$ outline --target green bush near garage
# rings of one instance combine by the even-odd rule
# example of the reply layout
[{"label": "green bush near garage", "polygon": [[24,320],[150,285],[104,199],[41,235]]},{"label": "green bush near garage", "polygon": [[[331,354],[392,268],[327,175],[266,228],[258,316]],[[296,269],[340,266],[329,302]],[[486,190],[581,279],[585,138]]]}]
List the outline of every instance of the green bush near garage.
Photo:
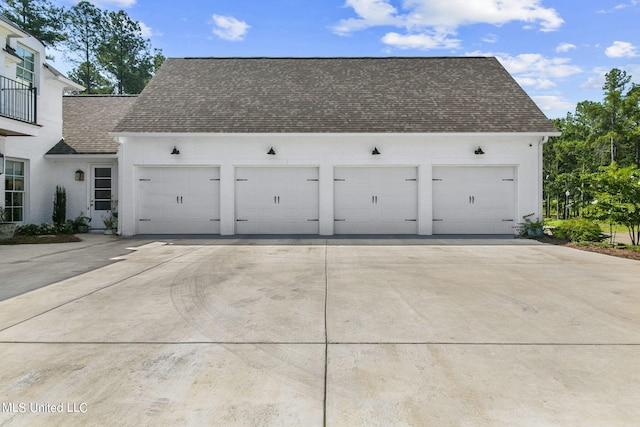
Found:
[{"label": "green bush near garage", "polygon": [[603,234],[599,225],[584,218],[574,218],[561,222],[553,231],[554,238],[555,237],[573,242],[600,242],[606,240],[607,236]]}]

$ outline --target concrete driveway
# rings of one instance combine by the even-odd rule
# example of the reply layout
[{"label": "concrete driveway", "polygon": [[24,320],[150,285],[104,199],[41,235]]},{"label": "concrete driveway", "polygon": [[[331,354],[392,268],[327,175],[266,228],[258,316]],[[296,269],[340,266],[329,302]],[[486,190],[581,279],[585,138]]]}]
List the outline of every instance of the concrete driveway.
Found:
[{"label": "concrete driveway", "polygon": [[[640,415],[640,263],[571,249],[514,240],[449,241],[431,240],[361,240],[319,239],[288,241],[223,240],[152,242],[129,240],[117,244],[137,247],[116,262],[0,302],[0,425],[198,425],[302,425],[307,426],[398,425],[637,425]],[[12,248],[3,247],[2,256],[19,258]],[[102,244],[89,249],[100,252]]]}]

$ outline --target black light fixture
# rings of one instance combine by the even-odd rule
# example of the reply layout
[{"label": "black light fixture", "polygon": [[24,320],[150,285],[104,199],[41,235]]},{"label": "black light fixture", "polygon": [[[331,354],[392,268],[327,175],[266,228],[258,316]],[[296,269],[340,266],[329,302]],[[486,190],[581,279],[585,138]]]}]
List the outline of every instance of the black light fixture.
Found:
[{"label": "black light fixture", "polygon": [[479,147],[473,152],[477,155],[481,155],[485,154],[481,147]]},{"label": "black light fixture", "polygon": [[379,155],[381,154],[379,150],[378,151],[377,147],[374,147],[374,149],[371,154],[374,155]]},{"label": "black light fixture", "polygon": [[75,172],[75,180],[78,181],[84,181],[85,179],[85,172],[79,169]]},{"label": "black light fixture", "polygon": [[267,153],[269,155],[275,155],[276,153],[273,148],[272,146]]},{"label": "black light fixture", "polygon": [[177,149],[178,148],[174,146],[173,151],[172,149],[171,155],[179,155],[180,153],[181,152]]},{"label": "black light fixture", "polygon": [[4,159],[5,160],[4,154],[0,153],[0,175],[4,173],[5,165]]}]

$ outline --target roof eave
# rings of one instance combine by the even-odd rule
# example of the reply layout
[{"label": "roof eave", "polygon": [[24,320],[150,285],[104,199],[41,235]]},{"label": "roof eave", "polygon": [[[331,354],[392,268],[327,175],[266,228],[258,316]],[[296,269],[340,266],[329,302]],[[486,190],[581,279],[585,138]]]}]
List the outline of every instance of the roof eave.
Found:
[{"label": "roof eave", "polygon": [[118,157],[117,153],[98,153],[94,154],[82,153],[77,154],[45,154],[44,157],[46,159],[67,160],[88,159],[117,159]]},{"label": "roof eave", "polygon": [[143,132],[121,131],[108,132],[108,135],[115,138],[125,137],[139,137],[143,136],[158,137],[166,136],[173,137],[177,135],[189,137],[218,136],[321,136],[387,136],[391,135],[400,136],[428,136],[432,137],[449,136],[476,136],[489,137],[498,136],[502,137],[507,136],[530,137],[550,137],[561,136],[560,132],[471,132],[262,132],[258,133],[254,132]]}]

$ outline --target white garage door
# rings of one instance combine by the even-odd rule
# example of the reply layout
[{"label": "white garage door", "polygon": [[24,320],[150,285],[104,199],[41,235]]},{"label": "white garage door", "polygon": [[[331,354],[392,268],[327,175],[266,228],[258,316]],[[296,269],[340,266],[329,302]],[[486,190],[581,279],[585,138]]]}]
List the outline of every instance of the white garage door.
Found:
[{"label": "white garage door", "polygon": [[515,223],[515,208],[516,192],[515,171],[514,167],[433,167],[433,234],[513,234]]},{"label": "white garage door", "polygon": [[140,167],[138,171],[137,234],[220,234],[220,177],[219,168],[191,167]]},{"label": "white garage door", "polygon": [[319,234],[319,172],[317,167],[242,167],[236,169],[236,234]]},{"label": "white garage door", "polygon": [[413,167],[337,167],[334,172],[334,234],[417,234],[417,203],[418,197],[417,168]]}]

